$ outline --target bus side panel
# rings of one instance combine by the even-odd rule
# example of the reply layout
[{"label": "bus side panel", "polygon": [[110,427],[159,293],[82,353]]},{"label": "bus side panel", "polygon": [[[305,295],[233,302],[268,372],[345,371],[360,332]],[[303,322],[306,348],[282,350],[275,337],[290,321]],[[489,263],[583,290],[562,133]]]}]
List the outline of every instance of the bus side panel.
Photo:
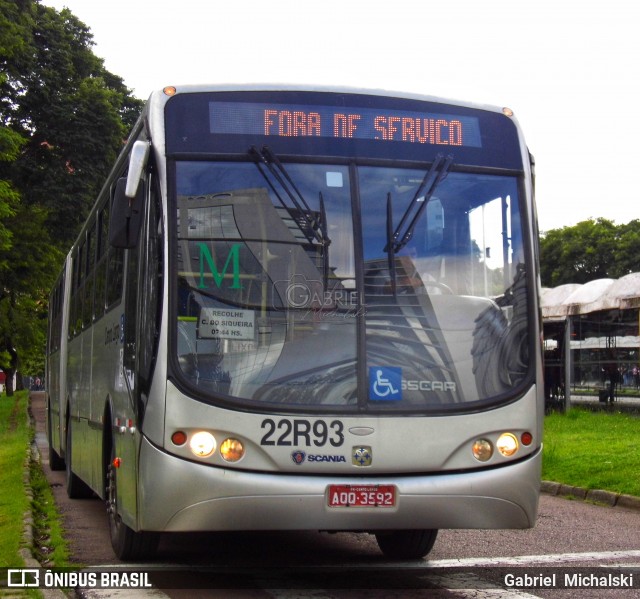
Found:
[{"label": "bus side panel", "polygon": [[89,356],[87,364],[89,386],[85,396],[88,402],[88,412],[86,440],[88,449],[86,466],[89,476],[88,483],[91,487],[100,497],[104,496],[105,481],[102,456],[103,434],[103,421],[105,390],[101,380],[104,368],[103,341],[104,337],[100,333],[100,326],[94,322],[92,328],[87,332],[90,337],[90,346],[87,352]]},{"label": "bus side panel", "polygon": [[49,332],[58,336],[57,344],[59,349],[48,357],[47,370],[48,408],[50,412],[47,426],[51,426],[50,437],[52,446],[59,456],[64,457],[66,448],[65,427],[65,408],[67,393],[68,332],[69,324],[70,283],[72,268],[72,257],[68,255],[65,262],[61,303],[60,310],[61,323],[58,330]]},{"label": "bus side panel", "polygon": [[92,381],[90,414],[91,446],[91,486],[100,497],[104,499],[106,476],[106,471],[104,461],[103,447],[105,436],[111,432],[105,430],[106,423],[105,414],[109,412],[112,398],[121,378],[119,374],[118,359],[119,320],[117,308],[103,316],[93,324]]},{"label": "bus side panel", "polygon": [[66,405],[68,424],[71,430],[71,461],[73,472],[86,482],[88,482],[88,475],[83,466],[83,457],[87,455],[87,450],[83,446],[85,434],[83,420],[86,426],[88,412],[82,409],[83,379],[83,363],[85,338],[84,334],[80,334],[69,341],[69,347],[67,368],[68,384],[68,405]]},{"label": "bus side panel", "polygon": [[[104,385],[108,390],[111,430],[104,430],[105,435],[111,435],[114,451],[114,457],[120,458],[120,465],[116,471],[118,495],[117,499],[119,515],[127,526],[135,529],[137,525],[137,499],[138,452],[140,444],[137,415],[135,409],[137,395],[136,376],[125,368],[124,324],[127,317],[124,298],[127,294],[123,294],[123,301],[109,312],[104,319],[108,330],[112,331],[111,338],[102,352],[97,347],[96,356],[106,380],[97,380],[97,389]],[[100,459],[103,454],[101,446],[94,451]],[[96,419],[101,399],[96,398]]]},{"label": "bus side panel", "polygon": [[122,327],[121,342],[118,347],[118,368],[120,375],[120,392],[114,396],[114,417],[118,419],[118,424],[114,429],[114,444],[116,455],[120,460],[120,466],[117,470],[118,512],[125,524],[133,529],[137,529],[138,507],[138,455],[141,440],[138,425],[137,405],[140,391],[138,387],[138,375],[134,370],[137,365],[135,355],[138,336],[128,338],[127,326],[137,328],[139,321],[136,312],[136,297],[138,286],[138,268],[137,253],[144,244],[141,240],[138,249],[127,251],[125,286],[122,303],[119,310]]},{"label": "bus side panel", "polygon": [[60,379],[61,361],[61,351],[59,350],[48,356],[47,363],[47,372],[46,377],[48,393],[47,397],[48,403],[47,408],[49,412],[46,424],[48,428],[48,438],[50,439],[51,445],[58,454],[62,456],[62,436],[61,432],[63,428],[60,416],[61,411],[60,406],[60,391],[61,383]]},{"label": "bus side panel", "polygon": [[90,425],[91,421],[92,363],[93,328],[89,328],[82,333],[83,340],[82,347],[82,367],[80,385],[80,392],[78,396],[79,402],[80,420],[82,432],[82,436],[81,477],[87,484],[93,488],[95,482],[92,476],[92,463],[95,449],[92,443],[92,431]]}]

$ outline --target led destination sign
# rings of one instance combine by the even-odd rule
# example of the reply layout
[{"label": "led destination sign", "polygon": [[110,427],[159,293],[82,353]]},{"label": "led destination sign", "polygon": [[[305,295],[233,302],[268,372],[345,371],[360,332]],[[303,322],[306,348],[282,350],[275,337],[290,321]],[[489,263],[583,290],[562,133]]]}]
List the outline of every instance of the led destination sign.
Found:
[{"label": "led destination sign", "polygon": [[476,117],[374,108],[342,107],[319,105],[275,104],[238,102],[209,102],[210,133],[230,135],[257,135],[269,137],[309,138],[314,137],[323,138],[388,141],[441,146],[482,147],[479,122]]}]

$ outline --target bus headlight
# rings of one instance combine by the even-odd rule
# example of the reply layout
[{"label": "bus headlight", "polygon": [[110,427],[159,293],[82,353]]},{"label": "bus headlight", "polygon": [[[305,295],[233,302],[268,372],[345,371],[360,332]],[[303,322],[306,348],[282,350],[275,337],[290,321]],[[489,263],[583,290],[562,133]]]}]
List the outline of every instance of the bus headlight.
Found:
[{"label": "bus headlight", "polygon": [[216,443],[215,439],[211,433],[204,431],[193,433],[189,442],[189,446],[193,454],[197,457],[204,458],[209,456],[216,450]]},{"label": "bus headlight", "polygon": [[493,453],[493,447],[489,440],[483,439],[477,439],[474,443],[472,447],[472,451],[475,458],[480,461],[484,462],[488,461],[491,457]]},{"label": "bus headlight", "polygon": [[237,462],[244,456],[245,452],[242,442],[237,439],[231,438],[227,438],[220,446],[220,453],[223,459],[228,462]]},{"label": "bus headlight", "polygon": [[516,436],[511,433],[502,433],[498,439],[497,444],[497,448],[500,453],[505,457],[509,457],[514,455],[519,448],[519,444]]}]

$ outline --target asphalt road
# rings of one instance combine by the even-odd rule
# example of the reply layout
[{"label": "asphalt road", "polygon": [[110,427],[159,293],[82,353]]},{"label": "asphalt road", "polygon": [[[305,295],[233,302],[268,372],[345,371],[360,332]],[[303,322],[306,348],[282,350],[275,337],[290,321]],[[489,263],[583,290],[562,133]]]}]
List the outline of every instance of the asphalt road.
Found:
[{"label": "asphalt road", "polygon": [[[382,556],[374,539],[367,535],[304,532],[174,535],[163,537],[157,558],[151,563],[130,566],[149,571],[152,584],[164,590],[136,591],[118,597],[260,597],[295,597],[373,599],[384,597],[474,597],[509,598],[554,597],[583,599],[640,597],[640,510],[598,505],[542,494],[538,522],[534,529],[489,531],[443,530],[427,559],[399,564],[390,562]],[[42,398],[37,395],[32,400],[32,410],[36,423],[36,441],[68,534],[73,559],[76,563],[118,571],[126,567],[111,552],[104,503],[98,499],[68,500],[64,486],[64,472],[52,472],[48,467]],[[589,584],[567,589],[559,589],[560,580],[549,586],[542,577],[538,584],[518,590],[505,584],[505,576],[548,574],[589,576],[613,572],[632,573],[634,588],[601,589]],[[115,597],[112,591],[85,591],[83,597]],[[581,578],[581,582],[589,583],[593,579]]]}]

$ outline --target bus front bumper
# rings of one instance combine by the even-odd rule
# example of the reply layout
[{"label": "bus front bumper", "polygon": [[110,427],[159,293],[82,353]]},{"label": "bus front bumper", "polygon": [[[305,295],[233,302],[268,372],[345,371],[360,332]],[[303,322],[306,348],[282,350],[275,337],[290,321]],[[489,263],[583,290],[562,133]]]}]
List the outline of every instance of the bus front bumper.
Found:
[{"label": "bus front bumper", "polygon": [[[491,529],[531,528],[536,521],[541,465],[541,448],[524,460],[505,466],[487,470],[421,475],[395,475],[368,477],[320,476],[262,473],[216,468],[181,459],[160,450],[144,439],[141,449],[138,530],[174,532],[252,530],[326,530],[335,531],[462,528]],[[395,507],[329,507],[328,486],[335,485],[395,485],[397,490]]]}]

